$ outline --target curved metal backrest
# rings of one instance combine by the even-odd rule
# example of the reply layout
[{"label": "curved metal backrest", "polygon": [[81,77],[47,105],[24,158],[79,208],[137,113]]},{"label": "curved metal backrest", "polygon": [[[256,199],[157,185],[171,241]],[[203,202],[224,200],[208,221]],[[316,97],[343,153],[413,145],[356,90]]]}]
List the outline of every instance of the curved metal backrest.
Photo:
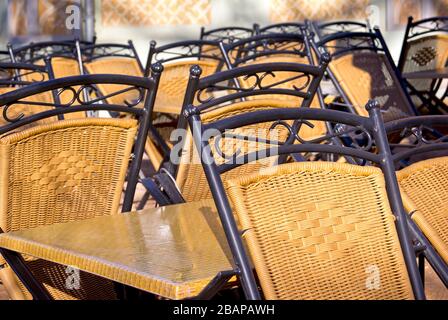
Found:
[{"label": "curved metal backrest", "polygon": [[229,69],[243,65],[257,60],[262,58],[278,56],[290,56],[307,57],[310,55],[306,45],[304,36],[301,34],[284,34],[278,33],[276,34],[263,34],[255,36],[251,38],[241,40],[227,45],[223,45],[223,50],[226,55],[226,62]]},{"label": "curved metal backrest", "polygon": [[303,34],[303,29],[307,26],[303,23],[296,23],[290,22],[288,23],[281,23],[269,25],[261,28],[256,24],[254,25],[254,29],[256,32],[256,34],[272,34],[270,33],[277,34]]},{"label": "curved metal backrest", "polygon": [[[103,110],[113,112],[118,112],[131,115],[139,121],[138,135],[134,149],[135,157],[131,165],[130,173],[128,177],[128,186],[123,207],[123,211],[130,211],[131,209],[146,139],[149,127],[150,115],[154,102],[160,73],[155,71],[152,78],[142,78],[126,76],[108,75],[81,76],[58,79],[28,86],[0,96],[0,106],[3,119],[8,123],[0,128],[0,135],[5,135],[22,127],[32,125],[41,120],[56,117],[60,117],[66,114],[78,112],[97,111]],[[31,97],[50,91],[56,91],[60,94],[64,92],[71,92],[72,100],[64,104],[39,101],[30,101]],[[85,100],[84,90],[94,90],[101,84],[111,84],[127,87],[103,97]],[[138,92],[138,98],[132,104],[124,100],[120,105],[104,103],[110,96],[119,95],[131,91]],[[28,105],[30,109],[37,107],[43,107],[49,109],[36,114],[28,115],[15,112],[15,106]],[[142,100],[144,108],[135,108]]]},{"label": "curved metal backrest", "polygon": [[364,105],[371,99],[377,99],[382,106],[385,121],[393,120],[418,114],[405,88],[401,75],[396,68],[379,29],[375,28],[375,33],[341,33],[328,36],[316,44],[312,41],[315,51],[319,54],[324,49],[331,54],[332,60],[329,66],[329,75],[342,97],[349,106],[350,111],[363,115],[367,115]]},{"label": "curved metal backrest", "polygon": [[[408,230],[407,215],[404,209],[392,159],[378,103],[373,101],[366,107],[369,111],[371,118],[367,118],[338,111],[305,108],[265,110],[255,111],[203,124],[201,120],[201,107],[189,106],[185,111],[200,158],[228,240],[247,298],[252,299],[260,298],[250,265],[226,194],[221,175],[234,169],[252,162],[280,155],[302,154],[306,152],[332,154],[340,154],[366,160],[375,163],[380,166],[384,174],[386,182],[388,197],[392,211],[397,217],[396,225],[403,253],[413,288],[414,294],[417,299],[424,299],[424,292],[415,261],[415,254]],[[274,123],[273,129],[280,126],[287,128],[291,132],[290,139],[283,141],[271,140],[265,150],[258,150],[254,153],[244,154],[239,150],[233,154],[223,153],[220,144],[210,143],[217,140],[221,141],[226,138],[233,137],[232,130],[257,124],[258,123]],[[302,126],[309,121],[322,121],[339,124],[362,131],[375,143],[378,152],[371,150],[370,146],[364,149],[339,146],[324,143],[327,137],[305,142],[297,134]],[[224,158],[221,164],[215,160],[215,154]],[[238,137],[243,140],[251,137]]]},{"label": "curved metal backrest", "polygon": [[[413,17],[409,17],[406,29],[399,61],[398,68],[402,73],[406,73],[440,69],[446,67],[448,62],[448,17],[435,17],[413,22]],[[428,96],[434,96],[440,88],[441,82],[433,79],[408,79],[407,82],[411,90],[414,103],[419,107],[430,104],[432,99],[424,98]],[[437,101],[432,103],[439,104],[444,104]]]},{"label": "curved metal backrest", "polygon": [[[329,60],[328,56],[323,55],[321,64],[317,66],[293,63],[279,63],[259,64],[242,67],[222,72],[200,79],[202,70],[196,66],[191,69],[191,75],[184,102],[184,110],[188,105],[195,104],[203,112],[218,106],[235,101],[258,97],[262,98],[273,95],[288,95],[286,96],[301,98],[302,102],[298,104],[298,107],[309,107],[314,96],[328,64]],[[238,84],[238,79],[242,79],[251,84],[250,87],[241,88]],[[288,77],[278,77],[282,79],[279,82],[271,81],[283,73],[287,73]],[[288,82],[293,82],[294,86],[287,86]],[[302,80],[299,86],[296,80]]]},{"label": "curved metal backrest", "polygon": [[[54,78],[54,77],[50,63],[46,61],[46,66],[22,63],[0,63],[0,94],[14,91],[26,86],[47,81]],[[48,91],[31,97],[31,100],[52,103],[59,101],[56,92]],[[22,105],[15,110],[20,110],[28,115],[45,110],[45,108],[35,108],[30,110],[27,105]],[[0,125],[4,125],[5,123],[4,119],[0,119]],[[41,122],[51,121],[49,118]]]},{"label": "curved metal backrest", "polygon": [[207,40],[228,43],[230,43],[253,36],[255,32],[254,29],[247,28],[241,27],[226,27],[214,29],[206,31],[204,27],[202,27],[200,37],[201,40]]},{"label": "curved metal backrest", "polygon": [[16,63],[0,62],[0,86],[5,87],[16,87],[29,85],[38,82],[46,81],[53,77],[52,73],[48,64],[43,66],[25,63]]},{"label": "curved metal backrest", "polygon": [[82,54],[82,61],[85,63],[96,61],[101,59],[116,58],[125,58],[132,59],[136,61],[142,73],[144,69],[137,52],[132,41],[130,39],[127,44],[116,44],[112,43],[96,44],[83,46],[80,50]]},{"label": "curved metal backrest", "polygon": [[393,155],[393,159],[396,165],[397,169],[404,167],[416,162],[430,158],[448,155],[448,137],[446,128],[448,124],[448,116],[444,115],[438,116],[426,116],[410,117],[394,121],[386,124],[386,131],[390,139]]},{"label": "curved metal backrest", "polygon": [[45,42],[31,43],[25,46],[17,48],[13,48],[12,45],[8,45],[11,56],[14,62],[31,63],[42,63],[46,58],[50,58],[56,55],[60,56],[71,57],[76,57],[76,41],[51,41]]},{"label": "curved metal backrest", "polygon": [[164,65],[175,63],[179,63],[183,61],[195,61],[202,60],[213,61],[222,66],[223,61],[223,57],[219,46],[219,42],[208,40],[192,40],[190,41],[181,41],[158,47],[156,41],[151,41],[145,71],[145,75],[149,75],[151,66],[155,63],[160,63]]},{"label": "curved metal backrest", "polygon": [[312,23],[315,30],[319,38],[322,38],[329,35],[350,32],[370,32],[371,28],[367,20],[366,23],[355,21],[344,21],[335,21],[323,23],[316,22]]}]

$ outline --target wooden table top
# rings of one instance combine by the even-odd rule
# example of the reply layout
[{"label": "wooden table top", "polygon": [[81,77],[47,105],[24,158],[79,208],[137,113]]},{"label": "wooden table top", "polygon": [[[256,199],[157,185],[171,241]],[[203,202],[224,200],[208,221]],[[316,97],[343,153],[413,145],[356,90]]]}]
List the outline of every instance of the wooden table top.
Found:
[{"label": "wooden table top", "polygon": [[0,247],[64,265],[71,266],[81,270],[170,299],[183,299],[197,296],[219,272],[232,270],[232,259],[214,203],[210,201],[184,204],[146,210],[139,212],[100,217],[87,220],[47,226],[22,231],[0,234]]}]

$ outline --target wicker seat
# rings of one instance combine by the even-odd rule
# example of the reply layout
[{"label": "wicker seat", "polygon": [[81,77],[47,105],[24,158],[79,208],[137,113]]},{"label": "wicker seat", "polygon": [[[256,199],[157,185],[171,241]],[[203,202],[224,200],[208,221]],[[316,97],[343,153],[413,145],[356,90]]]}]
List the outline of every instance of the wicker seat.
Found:
[{"label": "wicker seat", "polygon": [[[123,113],[128,112],[135,116],[121,119],[97,118],[58,120],[58,116],[68,112],[79,113],[78,109],[98,107],[106,111],[112,106],[105,104],[97,105],[93,102],[80,102],[82,92],[77,92],[68,108],[52,108],[34,114],[34,120],[26,115],[19,121],[8,121],[0,130],[0,191],[3,196],[0,202],[0,227],[3,232],[8,232],[92,218],[100,216],[119,214],[125,179],[128,181],[123,210],[130,211],[142,155],[142,146],[147,136],[143,133],[138,139],[136,134],[146,127],[148,119],[134,106],[128,106],[123,103],[114,109]],[[38,282],[42,283],[54,299],[117,299],[117,294],[113,283],[91,274],[79,273],[80,278],[74,281],[75,287],[71,287],[69,281],[74,271],[67,267],[25,256],[26,264]],[[150,94],[150,88],[155,88],[157,80],[126,77],[111,80],[109,75],[103,76],[83,76],[58,79],[16,90],[0,97],[0,104],[10,106],[13,113],[31,97],[44,92],[65,89],[74,94],[74,88],[104,84],[115,84],[140,88],[146,100],[144,108],[148,110],[154,98],[154,93]],[[30,294],[2,258],[3,268],[0,272],[0,278],[12,299],[31,299]],[[53,119],[48,123],[40,123],[41,119]],[[35,105],[25,105],[30,109],[36,109]],[[16,130],[23,126],[28,126],[23,130]]]},{"label": "wicker seat", "polygon": [[448,176],[448,157],[437,158],[421,161],[403,169],[397,173],[398,178],[401,188],[409,200],[407,203],[407,210],[412,213],[412,218],[430,241],[443,259],[448,263],[448,186],[446,180]]},{"label": "wicker seat", "polygon": [[[243,229],[248,231],[244,235],[266,299],[338,299],[412,299],[413,295],[394,224],[394,217],[389,207],[382,173],[380,169],[341,164],[316,162],[287,164],[261,173],[227,181],[227,190]],[[376,288],[369,286],[369,275],[372,271],[382,278]],[[361,197],[356,190],[364,190]]]}]

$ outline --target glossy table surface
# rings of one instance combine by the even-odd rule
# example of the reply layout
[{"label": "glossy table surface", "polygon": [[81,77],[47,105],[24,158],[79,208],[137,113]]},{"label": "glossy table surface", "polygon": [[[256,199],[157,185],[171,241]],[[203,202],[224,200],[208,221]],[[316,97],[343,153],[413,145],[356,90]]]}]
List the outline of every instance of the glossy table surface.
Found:
[{"label": "glossy table surface", "polygon": [[403,73],[403,77],[406,79],[431,79],[448,78],[448,67],[443,68],[435,70],[421,71],[417,72]]},{"label": "glossy table surface", "polygon": [[232,261],[223,230],[213,201],[203,201],[203,202],[184,204],[146,210],[138,212],[101,217],[82,221],[59,224],[22,231],[0,234],[0,247],[64,265],[68,265],[145,291],[171,299],[182,299],[197,296],[219,272],[232,270]]}]

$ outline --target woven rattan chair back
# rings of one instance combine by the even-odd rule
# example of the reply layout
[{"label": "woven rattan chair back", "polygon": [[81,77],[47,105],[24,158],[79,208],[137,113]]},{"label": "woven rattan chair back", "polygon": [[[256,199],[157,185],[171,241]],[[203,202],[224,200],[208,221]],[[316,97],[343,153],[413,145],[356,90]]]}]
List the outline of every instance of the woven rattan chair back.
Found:
[{"label": "woven rattan chair back", "polygon": [[[364,107],[370,99],[376,99],[382,107],[383,117],[386,122],[415,115],[416,112],[411,100],[403,86],[401,77],[394,66],[386,44],[379,30],[375,27],[375,33],[339,33],[324,38],[314,49],[319,54],[319,49],[324,49],[332,54],[332,60],[329,66],[330,77],[351,111],[363,116],[368,114]],[[343,43],[343,45],[335,44],[336,43]]]},{"label": "woven rattan chair back", "polygon": [[[119,214],[125,179],[127,183],[123,211],[130,211],[140,168],[149,122],[149,114],[155,99],[155,91],[158,79],[147,79],[132,77],[104,75],[100,76],[80,76],[54,80],[37,85],[32,85],[0,96],[0,105],[14,115],[16,105],[23,105],[28,98],[43,92],[55,90],[65,90],[73,94],[70,107],[55,107],[37,114],[8,121],[6,125],[0,128],[0,168],[0,190],[2,197],[0,204],[0,228],[5,232],[34,228],[40,226],[92,218],[98,216]],[[81,288],[72,290],[66,285],[67,273],[66,267],[27,257],[27,266],[55,299],[117,299],[113,283],[92,275],[81,273]],[[145,101],[143,110],[121,101],[121,105],[111,105],[100,99],[85,102],[82,88],[93,88],[103,83],[128,87],[130,91],[138,89]],[[76,113],[82,110],[111,111],[131,114],[134,117],[125,119],[93,118],[56,121],[64,113]],[[13,298],[31,298],[30,294],[7,266],[0,275],[7,290]],[[16,129],[46,118],[56,119],[51,123],[37,124],[22,131]]]},{"label": "woven rattan chair back", "polygon": [[[136,59],[124,57],[107,57],[89,62],[84,64],[86,71],[90,74],[110,74],[134,76],[143,76],[143,74]],[[105,96],[123,89],[124,87],[119,85],[101,84],[98,87],[103,95]],[[121,95],[117,95],[108,99],[109,103],[114,104],[118,104],[124,100],[132,101],[135,97],[135,92]]]},{"label": "woven rattan chair back", "polygon": [[[425,255],[444,283],[448,286],[448,230],[446,205],[448,200],[446,194],[447,188],[446,179],[448,171],[448,137],[446,133],[446,125],[448,121],[448,116],[423,116],[413,117],[386,124],[386,129],[391,141],[397,134],[403,141],[399,144],[392,144],[393,158],[396,164],[398,180],[406,200],[407,211],[411,214],[412,219],[425,236],[431,243],[437,253],[433,252],[435,256]],[[438,256],[442,257],[443,261],[438,261]],[[432,245],[426,245],[430,250]]]},{"label": "woven rattan chair back", "polygon": [[149,69],[152,64],[157,63],[161,63],[164,67],[164,71],[161,80],[155,107],[156,112],[172,114],[176,116],[180,114],[186,90],[191,67],[195,65],[199,65],[203,71],[203,75],[210,75],[216,72],[223,63],[221,51],[217,42],[206,40],[201,40],[197,41],[186,41],[178,42],[158,47],[155,41],[151,41],[145,74],[149,74]]},{"label": "woven rattan chair back", "polygon": [[[212,195],[206,177],[203,170],[199,156],[195,148],[191,134],[188,134],[184,145],[176,180],[178,186],[186,202],[193,202],[212,198]],[[249,126],[232,131],[232,135],[251,136],[260,140],[253,142],[241,140],[235,137],[225,138],[218,142],[213,141],[212,143],[219,143],[221,149],[224,154],[233,154],[238,150],[245,154],[266,148],[266,143],[261,142],[275,135],[270,129],[274,123],[264,123],[264,124]],[[297,103],[290,101],[282,101],[278,99],[267,100],[261,100],[241,102],[221,107],[217,109],[203,114],[201,119],[205,123],[212,122],[232,116],[256,110],[266,110],[278,108],[297,108]],[[263,168],[271,167],[275,163],[275,159],[271,159],[267,161],[251,163],[250,165],[240,167],[223,175],[223,179],[225,180],[257,172]],[[275,133],[276,138],[282,141],[286,140],[289,133],[285,128],[279,128]],[[222,159],[218,155],[215,159],[218,163],[222,163]],[[304,127],[303,131],[307,130],[311,131],[310,127]]]},{"label": "woven rattan chair back", "polygon": [[[317,87],[317,79],[305,76],[308,82],[304,85],[294,87],[287,85],[288,81],[296,84],[298,75],[303,77],[303,73],[297,73],[297,65],[291,63],[273,64],[257,64],[216,75],[212,85],[207,85],[196,87],[193,83],[198,80],[198,68],[193,68],[185,102],[203,107],[201,118],[204,123],[211,122],[260,109],[265,110],[280,108],[293,108],[308,107]],[[183,152],[176,171],[176,181],[184,198],[188,202],[211,198],[210,190],[202,168],[200,159],[195,151],[192,136],[188,135],[182,147]],[[274,123],[266,123],[257,125],[240,128],[232,133],[232,137],[218,141],[222,154],[234,154],[238,149],[245,154],[253,152],[267,147],[265,141],[273,140],[285,141],[289,133],[284,127],[271,128]],[[257,171],[264,167],[270,167],[279,159],[271,159],[264,162],[241,167],[237,170],[230,172],[225,178],[235,177]],[[301,134],[307,139],[315,138],[323,134],[322,126],[312,124],[301,127]],[[231,83],[237,79],[255,80],[248,87],[242,88],[221,86],[225,83]],[[311,90],[310,95],[299,97],[300,90]],[[268,75],[282,78],[276,83],[267,78]],[[240,136],[252,136],[251,140],[241,140]],[[258,93],[266,88],[266,92],[260,95]],[[233,72],[242,75],[232,77]],[[241,92],[245,98],[241,101]],[[284,67],[277,69],[278,64]],[[214,159],[219,162],[218,158]]]},{"label": "woven rattan chair back", "polygon": [[412,115],[405,94],[398,81],[385,56],[374,52],[355,52],[335,58],[328,66],[335,76],[357,113],[366,117],[368,113],[364,106],[371,99],[375,99],[379,101],[384,108],[384,120],[389,121],[406,117]]},{"label": "woven rattan chair back", "polygon": [[[413,299],[412,291],[394,223],[394,217],[389,206],[383,176],[380,169],[346,164],[316,162],[287,164],[267,171],[227,181],[227,191],[240,221],[242,230],[247,230],[244,236],[266,299],[297,300],[356,300]],[[357,191],[364,190],[361,197]]]},{"label": "woven rattan chair back", "polygon": [[[241,236],[245,238],[266,298],[271,299],[383,299],[424,299],[422,282],[416,265],[415,252],[408,227],[409,218],[404,209],[381,115],[379,103],[371,101],[366,108],[370,111],[370,119],[344,112],[309,108],[258,110],[207,123],[202,122],[203,110],[199,107],[190,106],[185,112],[187,116],[210,188],[238,269],[247,298],[256,299],[260,298]],[[227,137],[229,131],[248,126],[272,122],[287,129],[290,134],[287,140],[275,143],[271,140],[265,150],[259,150],[255,153],[245,153],[240,148],[234,154],[223,153],[214,141]],[[230,180],[224,180],[224,175],[250,163],[278,156],[304,154],[310,151],[316,153],[347,155],[373,163],[382,168],[364,167],[348,164],[324,163],[308,163],[304,157],[300,163],[284,164]],[[348,147],[332,144],[333,134],[304,143],[298,132],[305,121],[321,121],[343,125],[346,129],[337,132],[336,136],[344,136],[349,127],[363,131],[370,140],[370,148]],[[379,272],[387,277],[380,280],[373,275]],[[383,264],[382,253],[392,260]],[[235,220],[233,213],[238,213],[240,226]],[[383,245],[377,247],[373,239],[378,239]],[[359,189],[365,190],[362,195],[356,194]],[[215,161],[216,156],[221,157],[222,161]],[[352,258],[344,258],[346,253]],[[353,192],[346,191],[353,187]]]},{"label": "woven rattan chair back", "polygon": [[188,82],[188,77],[192,66],[199,65],[203,71],[204,76],[210,75],[216,72],[218,65],[218,61],[208,60],[193,61],[181,61],[168,63],[164,64],[164,71],[162,75],[155,106],[155,111],[164,111],[175,115],[180,114]]},{"label": "woven rattan chair back", "polygon": [[[49,65],[43,66],[21,63],[0,63],[0,94],[11,92],[25,86],[35,83],[46,81],[53,77]],[[35,113],[38,113],[50,109],[50,107],[42,106],[37,106],[34,108],[30,108],[26,105],[17,105],[14,111],[18,114],[22,114],[25,116],[29,116]],[[27,98],[28,101],[41,102],[52,104],[54,103],[54,94],[51,92],[43,92]],[[0,126],[7,124],[5,117],[0,117]],[[40,123],[50,122],[55,119],[43,119]]]},{"label": "woven rattan chair back", "polygon": [[[398,67],[401,72],[406,73],[433,70],[445,68],[448,64],[448,17],[434,17],[414,22],[412,17],[410,17],[407,25],[401,54]],[[446,108],[446,101],[444,106],[436,106],[445,103],[443,101],[447,93],[441,99],[442,103],[436,101],[432,102],[432,97],[436,96],[440,97],[439,89],[441,89],[442,80],[436,79],[408,79],[407,82],[411,90],[411,96],[414,103],[418,108],[435,103],[436,108]]]},{"label": "woven rattan chair back", "polygon": [[447,209],[448,199],[448,185],[446,179],[448,175],[448,157],[442,157],[418,162],[398,172],[398,179],[403,192],[407,195],[410,200],[408,203],[409,211],[413,213],[412,218],[430,241],[447,264],[448,262],[448,213]]}]

